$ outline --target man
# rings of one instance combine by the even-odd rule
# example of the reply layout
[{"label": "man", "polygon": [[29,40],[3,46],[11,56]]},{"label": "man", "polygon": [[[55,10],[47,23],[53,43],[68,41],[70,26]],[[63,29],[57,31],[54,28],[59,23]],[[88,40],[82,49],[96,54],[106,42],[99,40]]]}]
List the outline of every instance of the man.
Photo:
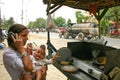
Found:
[{"label": "man", "polygon": [[0,36],[2,33],[2,28],[0,26]]},{"label": "man", "polygon": [[2,30],[1,26],[0,28],[0,42],[2,42],[4,40]]}]

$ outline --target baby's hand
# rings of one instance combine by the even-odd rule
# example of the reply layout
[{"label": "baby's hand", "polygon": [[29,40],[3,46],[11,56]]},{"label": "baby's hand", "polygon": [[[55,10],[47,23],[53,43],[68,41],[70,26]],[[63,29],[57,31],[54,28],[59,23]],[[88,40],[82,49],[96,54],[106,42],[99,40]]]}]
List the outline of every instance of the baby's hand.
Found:
[{"label": "baby's hand", "polygon": [[53,58],[56,59],[60,57],[60,54],[56,53]]}]

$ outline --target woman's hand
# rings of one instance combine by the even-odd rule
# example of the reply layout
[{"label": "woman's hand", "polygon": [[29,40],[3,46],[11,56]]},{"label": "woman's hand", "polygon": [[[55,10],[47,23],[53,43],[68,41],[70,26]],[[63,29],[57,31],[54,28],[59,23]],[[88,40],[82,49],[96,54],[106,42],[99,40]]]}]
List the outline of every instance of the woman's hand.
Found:
[{"label": "woman's hand", "polygon": [[15,36],[11,35],[16,49],[21,53],[25,51],[25,50],[22,38],[16,33]]}]

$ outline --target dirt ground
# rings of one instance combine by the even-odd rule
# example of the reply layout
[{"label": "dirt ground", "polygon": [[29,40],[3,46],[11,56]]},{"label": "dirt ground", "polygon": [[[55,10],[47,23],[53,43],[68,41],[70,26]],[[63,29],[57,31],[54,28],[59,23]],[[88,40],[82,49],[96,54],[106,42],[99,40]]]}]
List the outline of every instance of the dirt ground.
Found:
[{"label": "dirt ground", "polygon": [[[52,65],[49,65],[48,68],[47,76],[47,80],[67,80],[67,77],[65,76]],[[10,76],[9,75],[5,69],[3,63],[2,57],[4,50],[0,50],[0,80],[11,80]],[[38,48],[40,44],[46,44],[47,42],[47,38],[33,34],[31,34],[30,33],[28,42],[34,42],[38,45],[36,46],[34,45],[35,48]],[[67,45],[67,41],[64,39],[51,39],[51,43],[53,43],[53,45],[54,45],[56,49],[58,49],[62,47],[66,47]],[[5,42],[6,44],[6,41]]]}]

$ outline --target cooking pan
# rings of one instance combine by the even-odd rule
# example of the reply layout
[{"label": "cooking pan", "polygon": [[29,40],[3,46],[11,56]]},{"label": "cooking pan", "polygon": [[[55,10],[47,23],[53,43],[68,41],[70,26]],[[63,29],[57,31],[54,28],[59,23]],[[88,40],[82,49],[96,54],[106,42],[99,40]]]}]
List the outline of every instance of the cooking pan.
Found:
[{"label": "cooking pan", "polygon": [[70,61],[71,57],[71,50],[70,49],[66,47],[63,47],[57,50],[59,51],[55,52],[61,55],[60,56],[58,59],[56,59],[57,62],[66,61]]},{"label": "cooking pan", "polygon": [[99,57],[94,60],[94,64],[99,67],[100,66],[104,66],[106,63],[106,57]]},{"label": "cooking pan", "polygon": [[70,72],[71,73],[75,72],[80,68],[75,67],[77,66],[71,65],[64,65],[66,66],[62,66],[61,69],[62,70],[66,72]]},{"label": "cooking pan", "polygon": [[106,64],[106,57],[98,57],[95,61],[97,64],[104,65]]}]

